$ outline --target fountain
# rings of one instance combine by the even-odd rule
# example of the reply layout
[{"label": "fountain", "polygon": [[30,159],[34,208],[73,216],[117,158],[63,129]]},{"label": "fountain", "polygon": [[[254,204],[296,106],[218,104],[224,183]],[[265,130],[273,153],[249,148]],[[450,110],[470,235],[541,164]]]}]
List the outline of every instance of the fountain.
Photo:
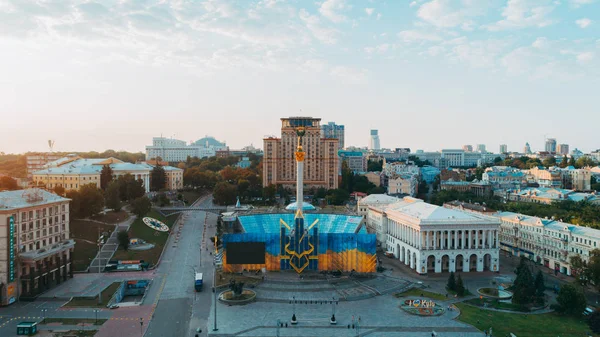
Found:
[{"label": "fountain", "polygon": [[224,291],[219,294],[219,301],[226,304],[233,305],[243,305],[252,302],[256,299],[256,294],[254,291],[247,289],[243,289],[244,283],[242,282],[237,282],[232,278],[229,285],[229,290]]}]

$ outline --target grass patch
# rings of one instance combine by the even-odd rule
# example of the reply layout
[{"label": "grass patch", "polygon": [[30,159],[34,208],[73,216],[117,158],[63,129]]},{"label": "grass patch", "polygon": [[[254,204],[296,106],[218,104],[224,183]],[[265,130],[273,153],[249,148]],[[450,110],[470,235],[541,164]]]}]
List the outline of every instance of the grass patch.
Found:
[{"label": "grass patch", "polygon": [[240,275],[229,273],[224,273],[221,271],[217,271],[217,280],[216,282],[217,286],[229,285],[231,279],[233,279],[237,282],[244,282],[244,287],[250,286],[254,286],[260,283],[261,281],[259,276],[256,278]]},{"label": "grass patch", "polygon": [[88,307],[92,308],[99,307],[106,307],[106,306],[114,294],[120,286],[121,282],[114,282],[103,290],[102,293],[101,301],[102,302],[98,303],[98,295],[93,298],[87,297],[73,297],[71,301],[66,304],[65,307]]},{"label": "grass patch", "polygon": [[93,242],[97,242],[100,236],[99,235],[104,232],[111,232],[115,230],[115,225],[102,224],[91,221],[81,220],[72,220],[70,223],[70,237],[72,238],[85,240]]},{"label": "grass patch", "polygon": [[437,293],[429,292],[421,289],[413,288],[412,288],[404,292],[400,293],[393,294],[396,298],[407,297],[423,297],[441,301],[449,299],[445,296]]},{"label": "grass patch", "polygon": [[191,191],[187,191],[177,192],[183,195],[185,202],[186,200],[186,205],[190,205],[194,202],[199,198],[205,194],[199,191],[189,190]]},{"label": "grass patch", "polygon": [[526,314],[517,314],[491,311],[482,309],[463,303],[457,303],[456,306],[460,309],[461,313],[458,319],[463,322],[472,325],[480,330],[492,328],[494,336],[505,336],[512,332],[519,337],[557,336],[566,337],[574,337],[587,336],[586,333],[590,330],[585,321],[580,319],[558,315],[554,313],[534,315]]},{"label": "grass patch", "polygon": [[109,224],[116,224],[124,221],[128,219],[129,218],[129,214],[125,211],[121,210],[117,212],[110,211],[105,214],[99,214],[91,217],[93,218],[91,219],[102,222]]},{"label": "grass patch", "polygon": [[73,264],[74,271],[85,271],[88,267],[93,259],[96,255],[98,251],[98,247],[97,244],[92,243],[78,239],[75,239],[76,243],[74,249],[74,258],[72,262]]},{"label": "grass patch", "polygon": [[[453,296],[457,295],[457,292],[453,290],[450,290],[446,288],[446,290],[451,297],[455,297]],[[465,290],[463,296],[457,296],[459,297],[463,297],[472,295],[472,294],[469,290],[465,288]]]},{"label": "grass patch", "polygon": [[97,321],[94,319],[89,319],[69,318],[45,318],[42,322],[41,324],[58,323],[60,323],[64,325],[72,325],[85,324],[100,325],[104,324],[107,320],[108,319],[98,319]]},{"label": "grass patch", "polygon": [[[129,238],[140,238],[147,242],[155,245],[155,247],[149,250],[143,251],[125,251],[120,247],[115,253],[112,260],[142,260],[153,265],[158,261],[165,244],[169,236],[169,233],[161,232],[156,231],[144,224],[141,218],[137,218],[130,227],[129,232]],[[151,217],[161,221],[171,228],[177,218],[176,215],[166,218],[153,210],[147,214],[146,217]]]},{"label": "grass patch", "polygon": [[464,302],[474,306],[481,307],[485,307],[497,309],[514,311],[523,312],[528,312],[529,310],[525,307],[516,304],[510,303],[502,302],[496,299],[484,298],[483,299],[475,298],[476,299],[471,299]]}]

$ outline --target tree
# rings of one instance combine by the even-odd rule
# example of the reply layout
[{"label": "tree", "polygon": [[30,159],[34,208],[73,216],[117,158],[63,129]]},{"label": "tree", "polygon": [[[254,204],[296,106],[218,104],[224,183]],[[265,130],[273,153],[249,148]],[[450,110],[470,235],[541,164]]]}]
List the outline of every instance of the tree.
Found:
[{"label": "tree", "polygon": [[545,304],[544,291],[545,293],[545,287],[543,274],[541,270],[538,270],[538,272],[536,276],[534,284],[535,286],[535,300],[536,304],[541,306]]},{"label": "tree", "polygon": [[132,179],[127,182],[126,189],[127,200],[133,200],[139,198],[140,198],[145,195],[146,191],[146,190],[141,179],[135,180],[136,179]]},{"label": "tree", "polygon": [[571,274],[576,278],[576,282],[583,286],[587,285],[589,278],[589,270],[586,261],[582,259],[580,255],[574,255],[570,256],[569,260],[571,268]]},{"label": "tree", "polygon": [[513,287],[513,303],[518,304],[523,306],[528,305],[532,302],[535,294],[535,286],[533,277],[528,265],[527,266],[526,258],[522,255],[519,266],[517,268],[517,276],[514,282]]},{"label": "tree", "polygon": [[14,190],[18,190],[19,188],[18,184],[16,180],[10,177],[6,176],[2,176],[1,178],[0,176],[0,190],[7,190],[11,191]]},{"label": "tree", "polygon": [[576,161],[574,157],[572,155],[569,160],[568,165],[571,166],[575,167],[576,165]]},{"label": "tree", "polygon": [[456,291],[457,295],[462,297],[463,296],[465,295],[465,289],[461,275],[459,274],[457,279],[456,282]]},{"label": "tree", "polygon": [[102,190],[105,191],[108,186],[113,179],[113,173],[112,168],[108,165],[104,165],[101,171],[100,176],[100,185]]},{"label": "tree", "polygon": [[456,281],[454,272],[451,272],[448,279],[447,284],[447,286],[446,286],[449,291],[456,291]]},{"label": "tree", "polygon": [[106,207],[115,211],[120,211],[122,206],[120,197],[119,192],[119,183],[116,181],[112,181],[108,186],[105,191],[105,193]]},{"label": "tree", "polygon": [[560,289],[559,293],[556,300],[558,304],[558,311],[564,314],[577,317],[581,315],[585,309],[586,305],[586,300],[582,290],[578,287],[571,284],[563,284]]},{"label": "tree", "polygon": [[216,184],[216,185],[213,191],[214,202],[220,205],[232,205],[236,203],[236,196],[237,190],[236,186],[226,182],[220,182]]},{"label": "tree", "polygon": [[575,166],[576,168],[580,168],[591,167],[595,166],[597,164],[591,158],[587,157],[583,156],[585,157],[581,157],[576,161]]},{"label": "tree", "polygon": [[342,205],[349,200],[349,193],[347,190],[343,189],[339,188],[341,189],[333,189],[328,191],[326,198],[327,202],[331,205]]},{"label": "tree", "polygon": [[141,218],[144,217],[151,209],[151,205],[152,207],[151,201],[145,196],[134,199],[130,203],[133,213],[139,217],[137,218]]},{"label": "tree", "polygon": [[277,188],[276,187],[274,184],[270,184],[262,189],[262,195],[264,200],[266,201],[270,201],[270,202],[274,201]]},{"label": "tree", "polygon": [[556,165],[556,158],[553,156],[549,156],[543,160],[543,165],[548,168]]},{"label": "tree", "polygon": [[382,161],[378,160],[369,160],[367,164],[367,171],[370,172],[381,172],[382,170]]},{"label": "tree", "polygon": [[568,157],[565,155],[564,155],[561,161],[559,166],[562,168],[566,168],[568,165]]},{"label": "tree", "polygon": [[150,176],[150,190],[153,191],[158,191],[164,188],[165,188],[167,179],[166,178],[166,173],[164,169],[161,165],[156,165],[152,170]]},{"label": "tree", "polygon": [[600,311],[596,310],[589,316],[588,320],[588,324],[591,330],[595,333],[600,333]]},{"label": "tree", "polygon": [[54,187],[53,190],[54,193],[60,196],[64,196],[66,191],[64,187],[60,185],[58,185]]},{"label": "tree", "polygon": [[95,184],[82,185],[79,191],[71,190],[66,193],[67,198],[71,199],[70,210],[72,217],[77,218],[85,218],[99,213],[104,207],[104,197],[101,191],[97,188]]},{"label": "tree", "polygon": [[129,244],[129,235],[127,231],[126,230],[122,230],[118,232],[117,237],[120,247],[121,247],[126,251],[128,250]]},{"label": "tree", "polygon": [[590,256],[588,261],[586,277],[595,285],[598,290],[600,290],[600,249],[595,249],[590,252]]}]

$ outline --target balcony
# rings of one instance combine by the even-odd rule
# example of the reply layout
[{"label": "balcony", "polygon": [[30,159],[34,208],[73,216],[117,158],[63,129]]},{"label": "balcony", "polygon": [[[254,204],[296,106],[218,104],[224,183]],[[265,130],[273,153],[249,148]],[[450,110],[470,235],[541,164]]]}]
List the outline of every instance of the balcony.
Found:
[{"label": "balcony", "polygon": [[76,241],[72,240],[66,240],[59,243],[33,251],[28,252],[19,254],[23,262],[31,262],[35,261],[54,255],[58,253],[74,247]]}]

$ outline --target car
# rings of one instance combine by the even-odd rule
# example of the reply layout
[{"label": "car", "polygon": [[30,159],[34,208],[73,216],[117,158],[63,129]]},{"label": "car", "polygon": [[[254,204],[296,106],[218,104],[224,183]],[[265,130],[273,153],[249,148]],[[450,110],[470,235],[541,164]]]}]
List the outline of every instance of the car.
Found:
[{"label": "car", "polygon": [[115,309],[119,308],[119,305],[115,304],[114,304],[110,306],[109,305],[109,309]]},{"label": "car", "polygon": [[594,311],[595,310],[589,307],[586,307],[583,313],[583,315],[587,316],[591,315]]}]

